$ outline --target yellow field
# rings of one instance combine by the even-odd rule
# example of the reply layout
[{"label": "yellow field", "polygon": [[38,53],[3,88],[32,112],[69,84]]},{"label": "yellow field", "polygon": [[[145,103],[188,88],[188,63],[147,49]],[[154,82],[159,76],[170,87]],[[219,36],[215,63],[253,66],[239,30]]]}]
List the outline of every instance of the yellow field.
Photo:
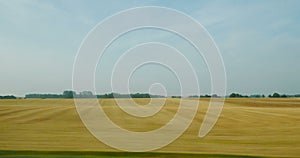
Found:
[{"label": "yellow field", "polygon": [[[223,154],[243,155],[295,157],[300,157],[300,99],[227,99],[221,115],[217,123],[211,132],[204,138],[198,138],[198,132],[210,99],[201,99],[197,115],[189,128],[179,139],[167,146],[154,152],[188,153]],[[55,151],[117,151],[100,142],[90,134],[81,121],[77,113],[72,99],[18,99],[16,100],[0,100],[0,150],[24,150]],[[128,115],[118,107],[113,99],[104,99],[99,101],[101,102],[104,110],[111,120],[122,127],[132,131],[146,131],[155,129],[161,127],[173,117],[178,107],[179,99],[168,99],[163,109],[156,116],[141,119]],[[145,104],[150,101],[146,99],[134,99],[138,104]]]}]

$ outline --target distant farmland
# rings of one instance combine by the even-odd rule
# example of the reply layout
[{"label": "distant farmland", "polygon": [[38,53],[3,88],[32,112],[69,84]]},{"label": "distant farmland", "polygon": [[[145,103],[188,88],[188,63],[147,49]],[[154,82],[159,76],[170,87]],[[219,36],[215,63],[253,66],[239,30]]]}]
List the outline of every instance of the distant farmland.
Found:
[{"label": "distant farmland", "polygon": [[[226,157],[226,155],[249,156],[284,157],[300,157],[300,98],[269,98],[253,99],[245,98],[235,99],[226,99],[224,108],[220,117],[216,125],[210,133],[204,138],[198,138],[198,133],[210,99],[200,99],[200,104],[197,115],[188,130],[178,139],[174,142],[163,148],[149,153],[122,153],[103,144],[90,134],[81,121],[76,111],[73,99],[26,99],[0,100],[0,157],[7,155],[34,155],[41,156],[70,155],[76,156],[81,155],[117,157],[136,157],[140,156],[157,157],[167,157],[171,156],[188,157],[196,157],[200,156],[209,157]],[[126,129],[133,131],[146,131],[155,129],[161,127],[173,117],[177,110],[180,99],[167,99],[166,103],[162,110],[154,116],[141,119],[130,116],[117,107],[114,99],[100,99],[103,109],[113,122]],[[147,104],[150,99],[133,99],[140,104]]]}]

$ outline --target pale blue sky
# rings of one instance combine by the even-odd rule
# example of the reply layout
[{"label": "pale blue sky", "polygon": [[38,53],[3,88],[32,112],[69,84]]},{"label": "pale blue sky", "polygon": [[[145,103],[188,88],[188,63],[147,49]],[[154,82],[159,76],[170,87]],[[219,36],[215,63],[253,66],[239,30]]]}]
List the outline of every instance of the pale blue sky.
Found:
[{"label": "pale blue sky", "polygon": [[[121,1],[91,1],[65,0],[59,1],[51,0],[47,1],[19,0],[0,0],[0,82],[0,95],[11,94],[22,96],[27,93],[61,93],[63,89],[72,89],[72,67],[79,45],[89,31],[107,17],[125,9],[142,6],[161,6],[176,9],[185,13],[199,21],[210,33],[219,47],[225,64],[227,75],[227,93],[238,92],[246,94],[257,93],[269,94],[275,92],[290,94],[300,93],[300,1],[276,0],[258,1],[250,0],[205,1],[187,0],[175,1]],[[129,47],[142,41],[156,40],[168,43],[188,52],[193,52],[191,48],[172,35],[168,35],[161,38],[160,36],[168,33],[155,30],[145,30],[128,34],[125,40],[121,38],[116,42],[116,48],[107,51],[120,53]],[[142,67],[135,75],[132,91],[146,92],[149,88],[141,83],[151,83],[159,73],[167,75],[164,68]],[[102,93],[110,91],[107,78],[110,72],[108,68],[118,58],[118,53],[112,54],[107,53],[103,61],[98,65],[97,78],[97,92]],[[184,54],[189,57],[201,81],[201,93],[209,93],[209,74],[206,69],[205,64],[191,53]],[[166,87],[173,96],[178,92],[176,80],[169,81],[173,74],[161,78],[161,83],[166,83]],[[150,70],[155,70],[151,76]]]}]

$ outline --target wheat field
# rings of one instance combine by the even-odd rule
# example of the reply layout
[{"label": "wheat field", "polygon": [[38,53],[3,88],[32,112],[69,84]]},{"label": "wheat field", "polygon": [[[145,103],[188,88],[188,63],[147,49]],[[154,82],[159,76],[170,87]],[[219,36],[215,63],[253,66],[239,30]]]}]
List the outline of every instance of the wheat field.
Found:
[{"label": "wheat field", "polygon": [[[229,155],[275,157],[300,157],[300,98],[285,98],[277,99],[273,98],[251,99],[247,98],[235,99],[226,99],[224,107],[219,119],[212,131],[205,138],[198,138],[198,132],[209,103],[210,99],[200,99],[198,111],[191,125],[185,133],[174,142],[163,148],[154,151],[152,152],[161,155],[168,153],[176,154],[185,153],[205,156],[214,155]],[[120,152],[108,146],[97,140],[85,127],[79,117],[72,99],[16,99],[14,100],[0,100],[0,155],[5,153],[12,154],[8,151],[40,151],[49,152],[53,151],[80,152]],[[101,99],[99,101],[105,112],[113,122],[123,128],[133,131],[147,131],[157,129],[167,123],[176,114],[180,99],[167,99],[165,104],[161,111],[154,116],[143,118],[138,118],[128,115],[117,106],[114,99]],[[135,99],[136,103],[143,105],[148,103],[150,99]]]}]

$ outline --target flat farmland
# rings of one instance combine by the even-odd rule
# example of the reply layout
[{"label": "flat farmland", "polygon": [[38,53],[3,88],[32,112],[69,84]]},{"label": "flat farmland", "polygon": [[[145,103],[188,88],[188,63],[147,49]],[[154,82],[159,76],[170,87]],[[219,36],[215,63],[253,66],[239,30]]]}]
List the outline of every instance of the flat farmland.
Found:
[{"label": "flat farmland", "polygon": [[[101,156],[101,152],[108,157],[139,157],[143,156],[154,157],[168,157],[172,156],[185,157],[197,157],[201,156],[205,157],[248,156],[277,157],[300,157],[300,98],[282,98],[278,99],[272,98],[253,99],[245,98],[235,99],[226,99],[223,110],[217,123],[208,135],[203,138],[198,138],[198,133],[209,103],[210,99],[200,99],[198,111],[190,127],[177,140],[165,147],[148,153],[124,153],[112,148],[97,140],[86,128],[80,119],[72,99],[28,99],[0,100],[0,157],[11,155],[34,155],[36,152],[39,155],[70,155]],[[153,116],[142,118],[138,118],[127,114],[118,107],[114,99],[99,99],[104,111],[113,122],[123,128],[132,131],[142,132],[156,129],[161,127],[172,119],[176,113],[179,105],[180,99],[167,99],[164,106],[158,113]],[[133,99],[142,106],[149,103],[150,99]],[[89,102],[89,99],[81,99],[84,101]]]}]

